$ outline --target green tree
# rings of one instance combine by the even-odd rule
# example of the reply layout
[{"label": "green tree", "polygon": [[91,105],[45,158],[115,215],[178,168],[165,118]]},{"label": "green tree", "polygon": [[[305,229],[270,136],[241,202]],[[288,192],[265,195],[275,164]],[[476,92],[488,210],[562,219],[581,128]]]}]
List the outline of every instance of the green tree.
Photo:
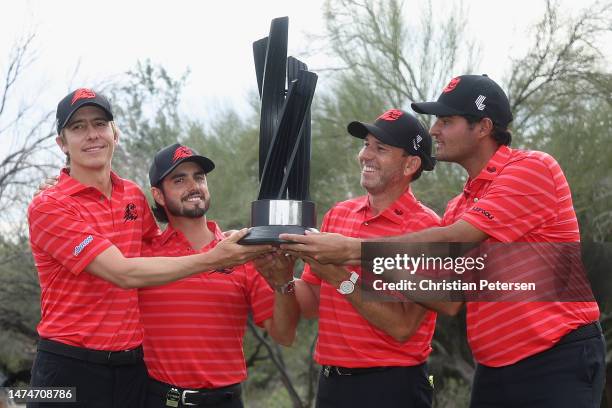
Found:
[{"label": "green tree", "polygon": [[124,177],[134,181],[145,190],[149,189],[148,170],[155,152],[163,147],[185,139],[186,124],[179,112],[180,95],[188,74],[188,70],[177,79],[173,78],[162,66],[154,65],[150,60],[142,62],[138,62],[133,70],[128,71],[117,83],[111,85],[109,91],[115,111],[116,120],[121,131],[119,148],[115,152],[113,167]]},{"label": "green tree", "polygon": [[[462,4],[454,5],[444,15],[434,16],[432,5],[428,3],[417,18],[412,18],[416,23],[410,25],[404,17],[404,3],[399,1],[343,0],[330,0],[325,3],[324,12],[326,33],[333,56],[340,60],[333,90],[325,94],[319,115],[331,123],[321,132],[321,138],[328,138],[339,134],[329,144],[340,142],[344,146],[350,145],[355,152],[359,143],[342,141],[346,134],[346,124],[353,120],[372,120],[386,109],[393,107],[408,110],[411,102],[435,99],[439,91],[448,81],[451,76],[473,71],[479,59],[479,48],[477,43],[466,35],[465,28],[468,23]],[[415,182],[415,190],[424,202],[436,210],[443,211],[445,204],[461,184],[462,174],[456,167],[440,164],[433,174],[427,174],[428,182]],[[350,174],[356,174],[357,168],[354,159],[350,164],[341,162],[342,170],[350,170]],[[352,177],[351,193],[360,191],[357,177]],[[432,117],[424,116],[419,118],[429,125]],[[347,177],[345,173],[341,171],[337,178]],[[335,178],[328,179],[332,184]]]},{"label": "green tree", "polygon": [[257,119],[254,113],[245,118],[232,110],[226,110],[215,115],[218,119],[213,120],[206,130],[204,124],[197,122],[191,123],[185,142],[202,154],[210,158],[215,162],[216,169],[208,175],[208,182],[212,197],[210,217],[219,222],[223,229],[238,229],[249,225],[250,219],[250,202],[256,199],[258,187],[258,151],[252,147],[257,145],[258,136]]}]

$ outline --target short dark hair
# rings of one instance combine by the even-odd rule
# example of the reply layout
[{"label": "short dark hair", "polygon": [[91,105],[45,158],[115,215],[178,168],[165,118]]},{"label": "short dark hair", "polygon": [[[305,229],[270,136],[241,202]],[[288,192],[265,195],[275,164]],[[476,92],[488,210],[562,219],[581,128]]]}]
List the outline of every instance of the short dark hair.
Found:
[{"label": "short dark hair", "polygon": [[[165,207],[156,202],[154,198],[153,197],[154,203],[154,205],[150,207],[152,211],[155,218],[158,222],[165,223],[167,224],[169,221],[166,212]],[[159,189],[163,192],[163,188],[160,182],[158,185],[152,186]]]},{"label": "short dark hair", "polygon": [[[493,129],[491,135],[498,144],[499,146],[503,145],[508,146],[511,144],[512,138],[512,134],[510,130],[497,124],[493,121]],[[483,118],[478,117],[469,115],[462,115],[466,120],[470,126],[474,125],[476,123],[480,122]]]}]

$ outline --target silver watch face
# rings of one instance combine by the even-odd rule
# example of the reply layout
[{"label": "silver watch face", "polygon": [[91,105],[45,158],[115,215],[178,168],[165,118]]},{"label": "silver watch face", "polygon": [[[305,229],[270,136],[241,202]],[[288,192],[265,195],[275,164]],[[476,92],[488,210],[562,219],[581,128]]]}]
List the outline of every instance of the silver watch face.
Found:
[{"label": "silver watch face", "polygon": [[353,292],[354,290],[355,285],[350,281],[346,280],[348,281],[345,281],[341,282],[339,289],[339,291],[343,294],[349,294]]}]

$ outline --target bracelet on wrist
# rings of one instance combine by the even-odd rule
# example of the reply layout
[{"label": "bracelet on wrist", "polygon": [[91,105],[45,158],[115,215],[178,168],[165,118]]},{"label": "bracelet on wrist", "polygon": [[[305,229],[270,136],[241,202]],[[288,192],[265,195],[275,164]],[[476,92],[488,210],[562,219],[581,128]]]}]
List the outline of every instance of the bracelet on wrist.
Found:
[{"label": "bracelet on wrist", "polygon": [[295,281],[296,280],[292,279],[291,280],[285,283],[286,284],[275,285],[277,284],[272,285],[272,286],[276,293],[287,294],[294,293],[295,289]]}]

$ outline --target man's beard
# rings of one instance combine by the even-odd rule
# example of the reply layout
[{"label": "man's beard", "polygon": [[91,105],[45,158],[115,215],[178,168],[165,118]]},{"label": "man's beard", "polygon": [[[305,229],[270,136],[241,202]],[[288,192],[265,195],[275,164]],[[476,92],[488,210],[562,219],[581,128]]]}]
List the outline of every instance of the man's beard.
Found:
[{"label": "man's beard", "polygon": [[204,199],[204,207],[197,206],[193,208],[187,208],[176,205],[169,202],[167,204],[167,211],[174,216],[178,217],[195,218],[200,218],[204,216],[208,210],[210,206],[210,198]]},{"label": "man's beard", "polygon": [[360,179],[360,183],[361,187],[365,189],[369,194],[379,194],[387,190],[390,186],[401,182],[402,179],[401,174],[401,169],[397,168],[392,171],[387,171],[383,173],[378,174],[376,179],[369,178],[364,178],[362,174]]}]

